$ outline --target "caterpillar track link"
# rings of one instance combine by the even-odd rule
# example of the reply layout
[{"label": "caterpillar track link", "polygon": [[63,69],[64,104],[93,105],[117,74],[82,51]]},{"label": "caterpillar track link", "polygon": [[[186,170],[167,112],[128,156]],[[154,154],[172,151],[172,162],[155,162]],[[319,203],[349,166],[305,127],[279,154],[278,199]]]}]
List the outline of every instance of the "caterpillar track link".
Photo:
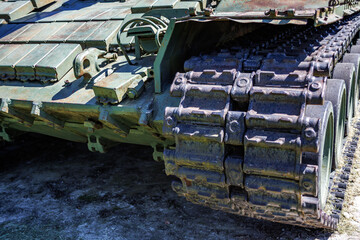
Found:
[{"label": "caterpillar track link", "polygon": [[333,141],[335,148],[342,145],[342,141],[354,115],[358,98],[358,82],[357,78],[359,55],[350,60],[348,55],[353,54],[352,49],[357,49],[356,40],[360,25],[360,16],[353,16],[333,25],[316,28],[307,26],[290,28],[273,33],[267,41],[256,41],[256,33],[230,47],[219,52],[203,53],[199,56],[193,56],[184,63],[185,72],[177,72],[170,89],[172,97],[180,98],[179,107],[166,107],[163,128],[164,134],[175,137],[175,145],[164,149],[164,158],[166,174],[176,176],[180,180],[173,182],[172,187],[179,195],[194,203],[236,214],[306,227],[336,229],[355,150],[358,144],[359,122],[355,122],[355,132],[353,136],[348,136],[344,149],[344,164],[339,172],[334,170],[340,166],[340,160],[331,159],[341,157],[341,148],[333,152]]},{"label": "caterpillar track link", "polygon": [[195,203],[240,215],[307,227],[337,229],[353,159],[356,154],[360,122],[358,112],[360,73],[360,0],[334,1],[293,1],[176,0],[29,0],[15,1],[0,0],[0,141],[13,141],[28,131],[86,144],[90,151],[103,153],[120,143],[147,145],[154,149],[153,160],[164,162],[166,174],[178,177],[171,186],[178,194]]}]

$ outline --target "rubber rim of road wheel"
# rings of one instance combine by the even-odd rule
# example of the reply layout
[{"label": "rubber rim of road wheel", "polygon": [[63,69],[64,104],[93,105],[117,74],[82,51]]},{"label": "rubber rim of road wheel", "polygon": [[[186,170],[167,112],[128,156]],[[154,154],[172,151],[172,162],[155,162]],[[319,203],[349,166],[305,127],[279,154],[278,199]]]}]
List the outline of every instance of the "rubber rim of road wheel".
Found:
[{"label": "rubber rim of road wheel", "polygon": [[321,119],[321,128],[319,131],[319,152],[317,153],[318,171],[318,180],[317,184],[318,194],[318,198],[319,204],[322,209],[325,207],[326,202],[329,191],[330,176],[332,164],[333,156],[334,128],[333,109],[331,101],[325,101],[324,105],[306,105],[306,117],[313,117]]},{"label": "rubber rim of road wheel", "polygon": [[[359,90],[360,84],[360,54],[358,53],[354,53],[350,52],[345,54],[342,61],[344,63],[353,63],[355,67],[355,76],[356,82],[355,80],[356,85],[355,94],[355,99],[357,95],[359,99],[360,97],[360,88]],[[355,101],[355,110],[357,107],[357,101]],[[358,111],[355,111],[355,115],[356,113]]]},{"label": "rubber rim of road wheel", "polygon": [[350,127],[351,121],[353,117],[355,110],[355,101],[358,99],[355,99],[355,68],[354,64],[350,63],[338,63],[335,67],[333,73],[333,78],[336,79],[340,79],[344,80],[346,85],[347,99],[346,113],[347,119],[346,127],[345,131],[345,135],[349,135],[348,134]]},{"label": "rubber rim of road wheel", "polygon": [[328,79],[327,82],[325,96],[325,100],[329,101],[333,104],[334,120],[334,148],[333,161],[332,168],[335,169],[339,165],[339,161],[341,157],[342,151],[342,147],[345,131],[346,109],[346,86],[344,80],[338,79]]}]

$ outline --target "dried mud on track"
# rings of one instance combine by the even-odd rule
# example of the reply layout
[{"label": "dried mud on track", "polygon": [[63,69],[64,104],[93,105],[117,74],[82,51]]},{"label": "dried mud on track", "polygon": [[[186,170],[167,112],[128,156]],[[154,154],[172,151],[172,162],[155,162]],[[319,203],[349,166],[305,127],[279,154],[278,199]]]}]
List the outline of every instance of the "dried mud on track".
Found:
[{"label": "dried mud on track", "polygon": [[29,134],[23,136],[13,144],[3,144],[0,148],[0,239],[137,239],[278,239],[360,239],[360,228],[357,222],[360,218],[360,192],[355,186],[360,187],[360,176],[352,181],[353,189],[346,208],[347,216],[343,218],[341,233],[333,233],[321,230],[307,229],[247,218],[225,213],[189,203],[183,198],[177,196],[171,189],[170,184],[172,179],[164,174],[163,163],[152,161],[152,148],[133,145],[121,144],[104,154],[90,153],[85,144],[74,143],[39,135]]}]

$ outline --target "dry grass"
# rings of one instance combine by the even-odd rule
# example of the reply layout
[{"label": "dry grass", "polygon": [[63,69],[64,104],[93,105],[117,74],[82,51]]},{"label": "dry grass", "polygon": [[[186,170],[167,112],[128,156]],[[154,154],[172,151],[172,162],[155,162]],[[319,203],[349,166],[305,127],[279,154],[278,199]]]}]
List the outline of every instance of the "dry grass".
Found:
[{"label": "dry grass", "polygon": [[[348,183],[344,202],[339,225],[338,226],[338,230],[331,237],[331,239],[359,239],[360,233],[360,171],[360,143],[354,155],[353,164]],[[353,128],[350,131],[348,139],[355,135]],[[360,121],[360,117],[358,116],[353,120],[353,124]],[[343,163],[341,160],[341,166]],[[339,171],[339,168],[336,170]]]}]

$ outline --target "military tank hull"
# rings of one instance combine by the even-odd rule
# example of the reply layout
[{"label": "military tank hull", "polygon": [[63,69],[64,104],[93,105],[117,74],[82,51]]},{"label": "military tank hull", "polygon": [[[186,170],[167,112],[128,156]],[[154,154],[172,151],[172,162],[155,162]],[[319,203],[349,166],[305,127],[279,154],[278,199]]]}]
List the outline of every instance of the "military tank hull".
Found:
[{"label": "military tank hull", "polygon": [[358,1],[333,2],[323,1],[306,1],[293,3],[288,1],[265,2],[259,1],[149,1],[58,1],[54,3],[35,1],[2,2],[0,33],[0,138],[10,141],[25,132],[35,132],[87,144],[90,151],[103,152],[121,142],[149,145],[154,149],[153,159],[164,162],[166,174],[178,177],[172,186],[177,193],[195,203],[236,214],[306,227],[336,229],[339,220],[353,158],[358,142],[358,122],[351,123],[356,113],[359,94],[359,77],[360,47],[357,43],[360,21]]}]

